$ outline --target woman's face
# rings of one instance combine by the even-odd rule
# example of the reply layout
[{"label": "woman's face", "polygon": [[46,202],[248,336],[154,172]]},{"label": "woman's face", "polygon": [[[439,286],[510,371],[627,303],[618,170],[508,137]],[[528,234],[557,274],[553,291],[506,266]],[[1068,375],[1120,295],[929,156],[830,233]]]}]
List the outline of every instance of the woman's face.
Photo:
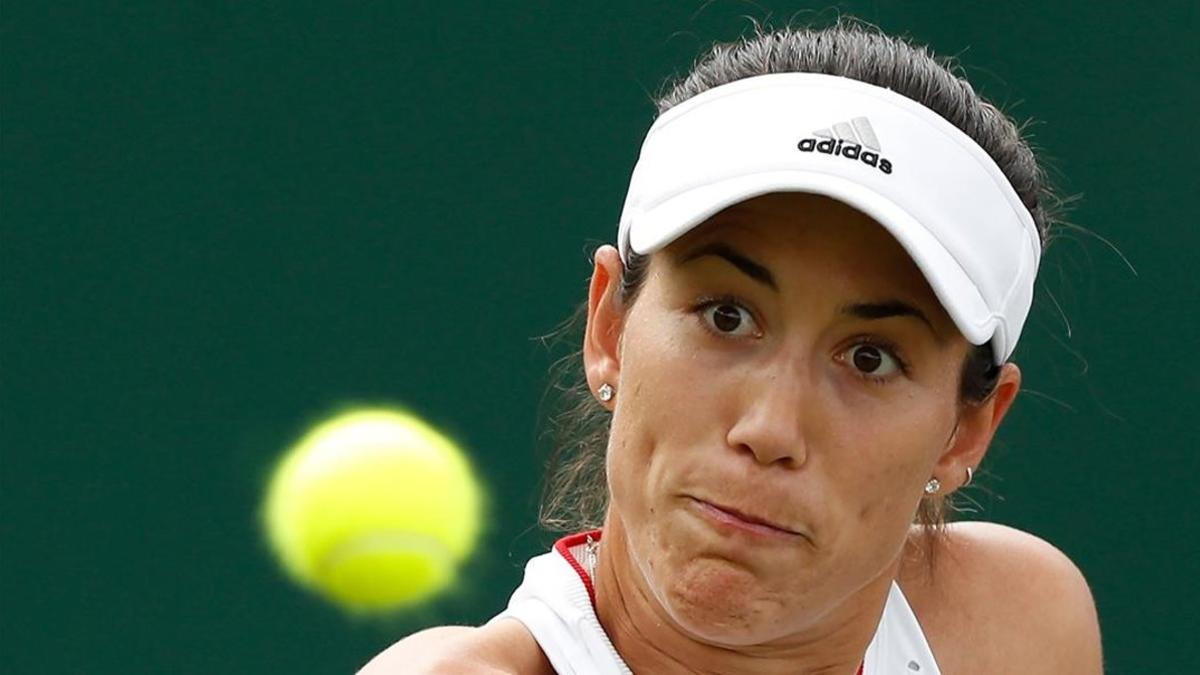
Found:
[{"label": "woman's face", "polygon": [[[618,518],[634,565],[655,598],[678,625],[698,638],[731,644],[753,644],[804,631],[889,569],[902,549],[926,482],[934,475],[973,466],[983,448],[960,448],[959,375],[968,347],[909,256],[879,224],[840,202],[810,194],[780,193],[753,199],[728,209],[652,256],[645,283],[632,307],[614,311],[610,343],[595,280],[585,353],[593,389],[606,380],[616,386],[607,465],[612,517]],[[756,531],[726,524],[716,506],[777,525]],[[611,311],[616,278],[604,280]],[[988,421],[983,447],[998,419]]]}]

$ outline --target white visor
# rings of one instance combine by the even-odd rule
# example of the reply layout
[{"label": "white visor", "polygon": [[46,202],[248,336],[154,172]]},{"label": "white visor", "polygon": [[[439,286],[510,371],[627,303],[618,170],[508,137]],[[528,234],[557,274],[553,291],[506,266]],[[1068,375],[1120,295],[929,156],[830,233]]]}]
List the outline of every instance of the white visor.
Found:
[{"label": "white visor", "polygon": [[650,127],[632,176],[619,227],[618,246],[625,263],[630,251],[645,255],[657,251],[724,208],[750,198],[772,192],[809,192],[836,198],[875,219],[906,249],[963,335],[974,345],[992,343],[997,364],[1011,356],[1030,309],[1041,246],[1033,219],[998,166],[984,150],[957,127],[921,104],[890,90],[843,77],[808,73],[786,73],[751,77],[711,89],[668,110]]}]

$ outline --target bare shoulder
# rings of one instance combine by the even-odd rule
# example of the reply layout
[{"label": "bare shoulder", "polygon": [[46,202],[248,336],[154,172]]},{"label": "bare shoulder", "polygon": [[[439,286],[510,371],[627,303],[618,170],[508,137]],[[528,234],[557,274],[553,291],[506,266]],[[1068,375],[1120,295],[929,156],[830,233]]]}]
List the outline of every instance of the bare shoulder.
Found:
[{"label": "bare shoulder", "polygon": [[376,656],[359,671],[357,675],[381,675],[412,674],[435,675],[464,673],[485,675],[534,674],[552,675],[554,671],[534,639],[521,623],[512,619],[503,619],[480,627],[458,626],[446,626],[430,628],[405,637]]},{"label": "bare shoulder", "polygon": [[935,545],[933,565],[924,557],[915,556],[902,567],[901,584],[945,673],[974,672],[1068,673],[1095,675],[1102,672],[1101,646],[1098,620],[1092,593],[1081,571],[1068,557],[1051,544],[1031,534],[1006,526],[982,522],[967,522],[950,525],[946,536]]}]

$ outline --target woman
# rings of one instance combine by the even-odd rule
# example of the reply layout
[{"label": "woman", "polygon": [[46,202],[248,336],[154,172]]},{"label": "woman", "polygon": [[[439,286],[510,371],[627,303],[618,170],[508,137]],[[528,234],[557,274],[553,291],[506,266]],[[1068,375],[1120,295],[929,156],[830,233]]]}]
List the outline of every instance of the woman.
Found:
[{"label": "woman", "polygon": [[[1041,169],[1014,124],[924,50],[859,25],[843,23],[824,30],[786,30],[715,48],[663,97],[632,177],[616,244],[595,252],[582,352],[589,393],[610,415],[606,445],[554,478],[556,504],[605,504],[603,527],[566,537],[549,553],[532,559],[508,609],[480,628],[441,627],[407,637],[377,657],[362,672],[623,673],[1100,673],[1099,629],[1090,592],[1079,570],[1054,547],[1026,533],[983,523],[941,523],[946,498],[969,483],[1020,387],[1020,370],[1009,360],[1031,305],[1034,279],[1051,216]],[[606,492],[590,500],[585,481],[600,481]],[[603,465],[585,476],[588,457],[602,457]]]}]

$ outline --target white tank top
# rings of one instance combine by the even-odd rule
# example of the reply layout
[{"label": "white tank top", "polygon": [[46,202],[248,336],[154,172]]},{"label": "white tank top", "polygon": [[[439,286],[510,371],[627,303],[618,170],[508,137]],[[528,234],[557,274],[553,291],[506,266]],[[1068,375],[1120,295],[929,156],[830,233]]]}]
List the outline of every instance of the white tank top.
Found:
[{"label": "white tank top", "polygon": [[[595,611],[593,583],[581,560],[585,560],[584,551],[589,541],[599,541],[600,531],[593,531],[562,537],[551,552],[534,557],[527,563],[523,581],[513,594],[506,609],[490,621],[515,617],[529,630],[559,675],[633,675],[601,626]],[[880,623],[864,657],[860,675],[941,675],[918,622],[898,585],[893,582]]]}]

